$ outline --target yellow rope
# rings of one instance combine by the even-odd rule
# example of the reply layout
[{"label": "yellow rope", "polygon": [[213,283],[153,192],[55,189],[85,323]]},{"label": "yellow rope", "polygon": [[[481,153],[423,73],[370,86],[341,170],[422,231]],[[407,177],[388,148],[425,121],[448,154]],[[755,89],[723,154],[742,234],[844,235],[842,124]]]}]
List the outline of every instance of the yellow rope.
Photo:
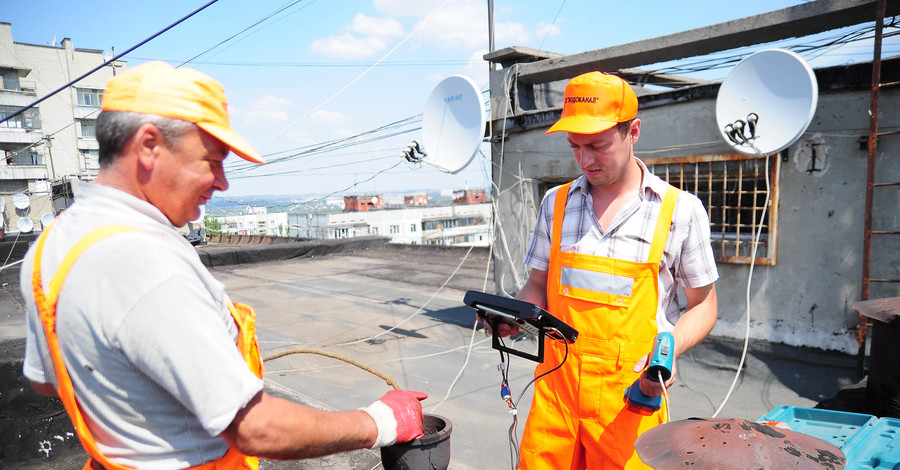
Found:
[{"label": "yellow rope", "polygon": [[391,378],[385,374],[372,368],[347,357],[325,351],[313,349],[292,349],[273,354],[262,359],[264,362],[293,354],[315,354],[332,358],[346,362],[379,377],[396,390],[400,390],[399,385]]}]

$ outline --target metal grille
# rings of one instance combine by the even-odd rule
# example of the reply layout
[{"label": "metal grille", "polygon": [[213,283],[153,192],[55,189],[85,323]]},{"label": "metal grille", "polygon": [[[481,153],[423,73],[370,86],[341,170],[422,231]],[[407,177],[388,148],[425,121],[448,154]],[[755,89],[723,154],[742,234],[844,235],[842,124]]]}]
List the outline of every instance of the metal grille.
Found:
[{"label": "metal grille", "polygon": [[[709,215],[713,249],[718,262],[741,264],[749,264],[751,260],[753,240],[758,229],[762,229],[756,254],[756,264],[774,265],[776,257],[778,194],[778,177],[780,166],[780,153],[769,157],[767,176],[766,171],[766,158],[741,154],[719,154],[699,156],[642,159],[651,172],[678,188],[695,194],[704,204]],[[769,180],[769,206],[763,215],[766,200],[766,176]]]}]

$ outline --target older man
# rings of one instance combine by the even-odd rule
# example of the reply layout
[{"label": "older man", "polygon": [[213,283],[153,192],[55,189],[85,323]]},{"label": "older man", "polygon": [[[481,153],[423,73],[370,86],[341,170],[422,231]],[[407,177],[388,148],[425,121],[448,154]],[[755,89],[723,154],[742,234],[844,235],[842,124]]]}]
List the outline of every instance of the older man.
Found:
[{"label": "older man", "polygon": [[263,390],[262,369],[254,328],[255,316],[249,307],[231,302],[222,285],[205,269],[192,246],[175,229],[199,217],[199,206],[228,187],[222,164],[230,151],[251,162],[264,163],[259,154],[230,127],[224,90],[218,82],[198,72],[151,61],[109,80],[96,126],[101,168],[96,183],[85,188],[75,203],[43,234],[25,258],[20,279],[26,304],[28,328],[24,373],[39,393],[60,396],[91,459],[85,467],[94,469],[259,468],[255,455],[281,459],[299,459],[411,440],[422,436],[421,392],[392,391],[364,410],[326,412],[270,396]]}]

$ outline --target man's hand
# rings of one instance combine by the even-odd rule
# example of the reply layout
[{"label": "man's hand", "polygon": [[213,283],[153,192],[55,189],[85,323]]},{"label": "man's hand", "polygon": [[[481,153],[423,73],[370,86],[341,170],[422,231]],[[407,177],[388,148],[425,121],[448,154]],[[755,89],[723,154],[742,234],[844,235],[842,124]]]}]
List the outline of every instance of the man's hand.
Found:
[{"label": "man's hand", "polygon": [[[643,394],[649,397],[656,397],[662,395],[663,391],[662,384],[657,381],[659,377],[654,377],[655,380],[650,380],[645,369],[651,359],[652,352],[638,360],[633,369],[634,372],[639,372],[644,371],[640,378],[639,385]],[[676,379],[676,370],[677,368],[675,362],[673,361],[672,373],[669,379],[665,381],[665,388],[667,389],[675,383]]]},{"label": "man's hand", "polygon": [[426,393],[414,391],[390,390],[382,398],[362,410],[370,415],[375,422],[378,432],[376,441],[372,448],[377,448],[414,440],[424,436],[424,416],[420,401],[428,398]]},{"label": "man's hand", "polygon": [[[518,327],[505,322],[499,322],[498,329],[498,335],[501,337],[505,337],[516,334],[520,331]],[[478,314],[477,317],[478,321],[482,322],[488,334],[493,335],[493,331],[490,322],[486,320]]]}]

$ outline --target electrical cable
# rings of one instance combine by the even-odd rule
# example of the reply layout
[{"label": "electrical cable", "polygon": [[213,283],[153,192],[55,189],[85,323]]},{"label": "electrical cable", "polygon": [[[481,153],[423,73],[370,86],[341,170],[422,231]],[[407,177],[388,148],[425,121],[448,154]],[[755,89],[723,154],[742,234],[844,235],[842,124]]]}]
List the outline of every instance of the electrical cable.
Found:
[{"label": "electrical cable", "polygon": [[[769,161],[770,155],[765,155],[765,178],[766,184],[765,201],[761,215],[759,225],[752,246],[745,296],[746,308],[746,329],[743,347],[741,357],[734,378],[723,400],[710,418],[715,418],[720,413],[729,399],[741,374],[748,350],[750,333],[750,316],[751,312],[750,293],[753,271],[755,263],[757,249],[770,199],[770,188]],[[762,153],[755,145],[752,138],[745,141],[756,151],[758,157],[763,157]]]},{"label": "electrical cable", "polygon": [[7,257],[2,266],[0,266],[0,271],[8,267],[14,266],[17,264],[22,262],[22,259],[10,264],[7,264],[12,254],[15,249],[16,244],[22,231],[18,231],[9,252]]},{"label": "electrical cable", "polygon": [[357,367],[381,378],[390,386],[398,391],[400,387],[395,380],[383,373],[375,369],[342,355],[321,350],[302,348],[300,349],[293,349],[284,351],[270,355],[262,359],[263,362],[294,354],[314,354],[337,359]]},{"label": "electrical cable", "polygon": [[427,301],[412,314],[402,321],[396,324],[390,328],[382,332],[372,336],[354,341],[338,344],[334,346],[345,346],[373,340],[376,338],[391,332],[417,315],[434,299],[456,274],[465,262],[474,247],[474,244],[467,251],[456,268],[444,282],[431,296]]},{"label": "electrical cable", "polygon": [[[512,423],[509,429],[509,438],[511,465],[512,470],[518,468],[520,460],[518,449],[519,445],[516,432],[518,419],[518,405],[528,389],[538,380],[559,369],[564,365],[568,357],[569,351],[568,341],[564,339],[564,335],[556,328],[552,327],[546,327],[546,329],[554,331],[565,345],[565,353],[563,359],[559,364],[547,371],[535,377],[528,382],[514,401],[510,399],[508,384],[508,368],[504,366],[504,362],[508,363],[510,356],[508,352],[500,351],[501,362],[498,367],[501,372],[502,380],[501,397],[506,401],[512,416]],[[501,345],[506,348],[503,338],[499,338]],[[504,352],[506,355],[504,359]]]},{"label": "electrical cable", "polygon": [[67,89],[86,77],[124,56],[171,29],[186,20],[218,1],[219,0],[211,0],[206,4],[156,33],[121,53],[104,62],[63,86],[50,93],[0,120],[1,124],[31,108],[60,92]]},{"label": "electrical cable", "polygon": [[665,383],[662,376],[662,370],[657,371],[658,377],[658,381],[662,386],[662,394],[664,398],[665,404],[665,412],[666,410],[665,422],[671,422],[670,415],[670,402]]},{"label": "electrical cable", "polygon": [[[268,14],[261,19],[231,36],[221,41],[215,45],[185,61],[181,62],[177,67],[181,67],[192,62],[207,53],[230,41],[238,36],[260,24],[274,16],[303,1],[304,0],[294,0],[287,4]],[[308,6],[310,5],[305,5],[304,8]]]},{"label": "electrical cable", "polygon": [[412,31],[381,58],[342,88],[324,101],[265,140],[256,147],[260,147],[273,139],[313,113],[334,99],[355,83],[364,77],[369,72],[376,67],[416,33],[435,13],[443,7],[447,0],[443,0],[440,4],[425,17]]},{"label": "electrical cable", "polygon": [[539,50],[542,49],[547,38],[550,35],[551,29],[555,25],[562,10],[566,3],[566,0],[563,0],[560,5],[553,20],[546,28],[547,29],[543,38],[538,48]]}]

